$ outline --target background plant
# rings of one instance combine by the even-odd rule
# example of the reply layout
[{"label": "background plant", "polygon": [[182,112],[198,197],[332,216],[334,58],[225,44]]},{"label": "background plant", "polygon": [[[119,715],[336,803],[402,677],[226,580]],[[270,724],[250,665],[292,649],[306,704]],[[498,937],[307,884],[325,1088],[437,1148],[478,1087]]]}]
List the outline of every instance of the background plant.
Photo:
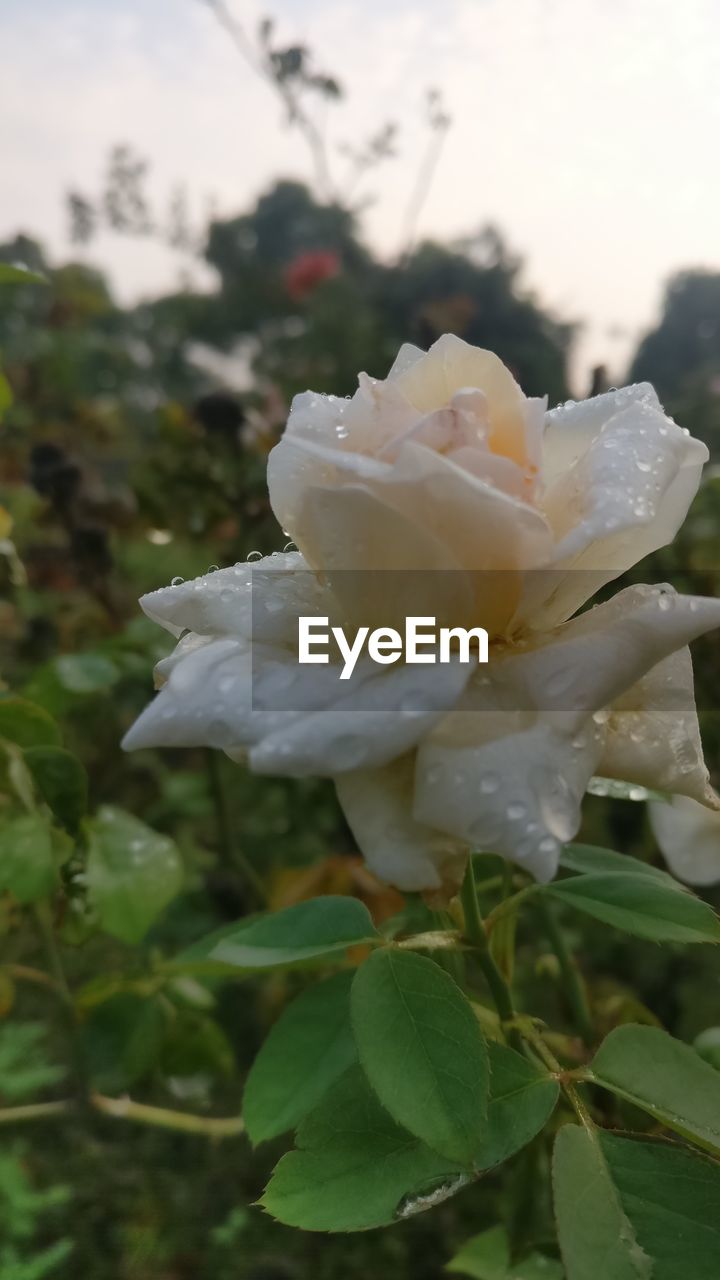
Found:
[{"label": "background plant", "polygon": [[[548,1179],[551,1145],[558,1143],[556,1185],[592,1176],[599,1188],[589,1219],[560,1220],[561,1234],[581,1232],[587,1248],[573,1245],[571,1280],[596,1264],[604,1230],[627,1247],[613,1262],[617,1275],[717,1275],[717,1243],[692,1224],[682,1260],[629,1196],[620,1171],[632,1162],[620,1139],[588,1139],[562,1122],[579,1116],[644,1135],[631,1159],[681,1161],[673,1185],[713,1186],[715,1166],[696,1153],[717,1140],[716,1054],[687,1058],[668,1034],[688,1044],[718,1022],[716,924],[710,908],[647,869],[656,859],[641,803],[590,796],[580,850],[566,852],[564,878],[539,894],[487,857],[475,861],[480,917],[468,887],[463,910],[441,918],[375,882],[363,869],[326,784],[252,778],[217,754],[154,752],[122,757],[118,740],[148,696],[151,668],[164,643],[136,609],[140,592],[284,544],[268,510],[263,468],[293,392],[307,388],[349,394],[358,368],[383,373],[401,340],[427,344],[446,329],[499,352],[528,393],[565,397],[571,328],[523,291],[520,266],[497,231],[486,229],[457,245],[411,244],[397,263],[380,262],[362,242],[354,202],[281,180],[248,211],[185,231],[188,262],[201,255],[217,274],[210,293],[188,287],[143,306],[120,308],[101,274],[78,264],[51,265],[40,246],[23,236],[0,248],[3,445],[0,473],[1,662],[0,897],[0,1083],[3,1153],[0,1168],[0,1275],[167,1277],[438,1275],[446,1263],[471,1277],[562,1275]],[[387,1142],[418,1120],[397,1110],[386,1081],[395,1073],[355,1040],[380,1015],[388,965],[438,987],[469,1035],[478,1064],[460,1137],[489,1141],[475,1130],[487,1084],[514,1078],[527,1120],[507,1158],[474,1180],[454,1133],[440,1132],[441,1151],[352,1230],[388,1221],[383,1231],[323,1236],[281,1225],[323,1210],[323,1227],[349,1228],[325,1189],[289,1210],[293,1177],[310,1186],[302,1161],[342,1160],[343,1140],[322,1115],[376,1115]],[[637,353],[633,373],[653,380],[680,421],[716,449],[717,276],[692,272],[670,286],[662,322]],[[716,594],[717,482],[712,469],[677,544],[639,572]],[[315,912],[319,901],[328,932],[325,952],[259,968],[244,918],[269,909],[281,945],[286,910]],[[110,163],[110,189],[125,186],[126,205],[86,196],[86,216],[126,218],[123,233],[156,234],[161,218],[144,204],[141,162],[131,149]],[[701,708],[713,708],[717,671],[712,639],[696,649]],[[611,853],[587,853],[586,843],[635,857],[633,911]],[[661,1080],[651,1097],[627,1069],[647,1051]],[[707,757],[718,777],[717,718],[704,714]],[[303,1093],[293,1072],[290,1100],[286,1064],[308,1063]],[[493,1004],[511,983],[518,1019]],[[371,1208],[366,1185],[348,1196],[354,1211]],[[438,1128],[412,1140],[433,1154]],[[405,1216],[427,1196],[438,1200],[429,1211]],[[13,268],[19,261],[44,279],[40,284]]]}]

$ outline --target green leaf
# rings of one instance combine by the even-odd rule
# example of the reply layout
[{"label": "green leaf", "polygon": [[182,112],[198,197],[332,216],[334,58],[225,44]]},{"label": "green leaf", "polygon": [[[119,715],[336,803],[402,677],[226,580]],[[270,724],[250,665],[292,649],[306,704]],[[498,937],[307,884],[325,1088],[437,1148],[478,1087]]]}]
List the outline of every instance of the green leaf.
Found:
[{"label": "green leaf", "polygon": [[225,1034],[215,1021],[206,1014],[193,1010],[185,1009],[176,1012],[165,1034],[160,1059],[160,1066],[164,1075],[174,1080],[188,1078],[198,1079],[215,1076],[230,1077],[235,1069],[235,1059],[231,1044]]},{"label": "green leaf", "polygon": [[17,697],[0,698],[0,736],[22,748],[26,748],[44,745],[58,745],[60,741],[60,731],[54,720],[40,707],[25,699]]},{"label": "green leaf", "polygon": [[373,1089],[391,1116],[411,1133],[448,1158],[470,1167],[486,1128],[489,1081],[488,1057],[485,1043],[470,1004],[451,977],[430,959],[407,951],[387,949],[375,952],[357,971],[351,993],[352,1022],[360,1060]]},{"label": "green leaf", "polygon": [[368,910],[363,903],[354,898],[329,895],[296,904],[276,913],[262,915],[238,926],[213,946],[208,955],[209,959],[245,969],[256,969],[296,963],[317,956],[343,951],[354,945],[373,940],[378,937]]},{"label": "green leaf", "polygon": [[42,798],[62,824],[72,832],[76,831],[87,807],[88,783],[86,771],[80,761],[68,751],[54,746],[35,746],[25,750],[24,757]]},{"label": "green leaf", "polygon": [[24,1023],[4,1022],[0,1027],[0,1096],[5,1102],[14,1103],[25,1099],[35,1092],[57,1083],[65,1077],[65,1069],[50,1062],[45,1053],[46,1028],[41,1023]]},{"label": "green leaf", "polygon": [[689,889],[666,871],[626,854],[593,845],[571,844],[564,847],[560,859],[560,866],[579,873],[617,873],[624,875],[649,876],[671,889],[681,893],[689,893]]},{"label": "green leaf", "polygon": [[381,1106],[359,1067],[353,1067],[330,1089],[319,1108],[302,1121],[297,1136],[298,1149],[282,1157],[260,1202],[280,1222],[310,1231],[358,1231],[382,1226],[433,1206],[468,1183],[468,1175],[457,1162],[447,1160],[399,1127]]},{"label": "green leaf", "polygon": [[593,1077],[598,1083],[653,1115],[656,1120],[710,1151],[720,1156],[720,1075],[691,1048],[657,1027],[626,1025],[614,1029],[599,1048],[591,1065]]},{"label": "green leaf", "polygon": [[668,887],[654,876],[646,874],[593,874],[578,875],[543,886],[542,892],[605,923],[642,938],[660,942],[699,943],[720,941],[720,921],[709,905],[688,892]]},{"label": "green leaf", "polygon": [[504,1227],[497,1226],[483,1232],[467,1241],[445,1266],[446,1271],[468,1276],[473,1280],[562,1280],[563,1273],[560,1263],[535,1251],[514,1265],[511,1261],[510,1241]]},{"label": "green leaf", "polygon": [[91,653],[62,655],[55,660],[54,667],[61,684],[67,690],[74,693],[89,694],[100,692],[110,688],[118,681],[120,674],[118,667],[108,658],[101,654]]},{"label": "green leaf", "polygon": [[699,1056],[716,1070],[720,1070],[720,1026],[708,1027],[700,1032],[693,1042],[693,1046]]},{"label": "green leaf", "polygon": [[183,880],[183,867],[177,848],[171,839],[153,830],[133,816],[119,809],[104,806],[88,825],[89,849],[87,868],[88,897],[98,915],[101,926],[106,932],[129,944],[136,944],[141,940],[155,919],[180,890]]},{"label": "green leaf", "polygon": [[328,1089],[356,1060],[357,1054],[350,1021],[350,989],[354,973],[348,970],[335,975],[307,989],[287,1007],[269,1033],[254,1062],[246,1083],[243,1104],[243,1114],[249,1138],[256,1144],[296,1127],[300,1120],[317,1106]]},{"label": "green leaf", "polygon": [[0,262],[0,285],[15,284],[40,284],[47,285],[49,282],[47,277],[39,272],[33,271],[21,264],[12,264],[5,262]]},{"label": "green leaf", "polygon": [[37,901],[54,892],[57,876],[50,826],[41,814],[30,814],[11,820],[0,828],[0,889],[9,891],[21,904]]},{"label": "green leaf", "polygon": [[94,1085],[99,1090],[113,1093],[125,1089],[147,1075],[155,1065],[160,1052],[167,1023],[167,1014],[163,1003],[158,998],[147,998],[129,993],[123,993],[112,997],[93,1009],[80,1030],[84,1060]]},{"label": "green leaf", "polygon": [[0,370],[0,415],[4,414],[7,409],[12,405],[13,397],[11,388],[4,374]]},{"label": "green leaf", "polygon": [[553,1156],[553,1194],[560,1246],[568,1280],[649,1280],[654,1273],[651,1260],[640,1245],[615,1185],[597,1134],[593,1137],[582,1127],[567,1123],[557,1134]]},{"label": "green leaf", "polygon": [[[615,1186],[639,1244],[652,1261],[652,1280],[716,1280],[720,1273],[720,1164],[668,1142],[640,1141],[602,1131],[600,1142]],[[576,1280],[570,1272],[567,1280]],[[607,1280],[615,1280],[609,1272]]]},{"label": "green leaf", "polygon": [[490,1092],[486,1127],[479,1146],[474,1153],[473,1165],[479,1169],[488,1169],[501,1163],[523,1147],[543,1128],[554,1111],[559,1095],[559,1084],[544,1071],[513,1050],[494,1042],[488,1042],[487,1047],[490,1069]]}]

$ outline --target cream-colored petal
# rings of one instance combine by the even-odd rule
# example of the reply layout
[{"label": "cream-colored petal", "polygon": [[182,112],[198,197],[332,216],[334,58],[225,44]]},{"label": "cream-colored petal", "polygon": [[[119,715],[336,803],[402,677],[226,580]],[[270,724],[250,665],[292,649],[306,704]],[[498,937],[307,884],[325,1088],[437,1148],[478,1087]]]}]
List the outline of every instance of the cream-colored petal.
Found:
[{"label": "cream-colored petal", "polygon": [[689,796],[712,808],[720,808],[720,802],[710,784],[708,771],[705,765],[695,702],[692,663],[689,649],[684,647],[656,665],[614,703],[607,725],[607,735],[598,771],[602,776],[629,782],[652,789]]},{"label": "cream-colored petal", "polygon": [[496,685],[509,687],[508,698],[523,696],[524,702],[514,704],[583,715],[609,707],[658,663],[710,630],[720,626],[720,599],[679,595],[672,588],[640,585],[626,588],[607,602],[594,607],[544,635],[531,633],[524,644],[511,649],[488,669]]},{"label": "cream-colored petal", "polygon": [[546,412],[543,443],[542,478],[546,489],[551,490],[555,483],[562,480],[588,451],[607,423],[619,413],[632,406],[647,404],[662,413],[662,408],[652,384],[646,383],[634,384],[580,401],[569,401]]},{"label": "cream-colored petal", "polygon": [[245,562],[148,593],[139,601],[146,615],[177,637],[185,631],[207,636],[243,636],[297,643],[297,618],[304,614],[326,614],[328,605],[326,594],[314,573],[298,553],[277,553],[257,561]]},{"label": "cream-colored petal", "polygon": [[707,886],[720,883],[720,813],[712,811],[693,800],[682,796],[675,796],[671,803],[649,802],[648,807],[650,822],[659,847],[674,876],[690,885]]},{"label": "cream-colored petal", "polygon": [[[684,432],[655,407],[650,397],[628,398],[630,402],[613,415],[579,452],[573,464],[547,486],[542,506],[558,540],[553,555],[553,572],[546,577],[530,575],[518,619],[540,631],[570,616],[597,590],[653,551],[671,542],[683,521],[700,482],[702,467],[708,456],[707,447]],[[545,438],[548,457],[552,454],[553,433],[551,428]]]},{"label": "cream-colored petal", "polygon": [[198,642],[185,636],[172,657],[163,661],[161,689],[124,738],[124,749],[205,745],[224,749],[235,758],[247,759],[254,772],[292,776],[334,776],[347,770],[379,767],[410,750],[457,702],[471,671],[457,662],[433,666],[378,666],[366,656],[358,661],[350,680],[340,680],[341,666],[334,664],[301,666],[290,648],[229,637]]},{"label": "cream-colored petal", "polygon": [[438,729],[421,743],[418,753],[413,814],[419,822],[441,829],[483,851],[495,852],[525,868],[540,882],[550,881],[556,872],[562,844],[573,838],[579,828],[583,796],[601,753],[603,727],[590,722],[583,734],[577,734],[571,717],[556,713],[486,712],[460,712],[447,718]]},{"label": "cream-colored petal", "polygon": [[435,342],[424,357],[416,360],[394,379],[394,383],[417,409],[425,413],[439,409],[448,404],[455,393],[463,389],[478,389],[484,392],[487,399],[490,425],[489,442],[493,450],[523,465],[527,458],[525,423],[525,397],[506,366],[494,353],[474,347],[454,335],[445,334]]},{"label": "cream-colored petal", "polygon": [[454,893],[461,882],[467,855],[467,847],[447,835],[417,822],[412,816],[414,756],[408,755],[384,768],[346,773],[336,779],[338,797],[350,827],[370,869],[380,878],[405,892],[444,890],[448,894]]},{"label": "cream-colored petal", "polygon": [[[378,666],[368,658],[361,658],[350,680],[338,681],[339,667],[289,668],[292,676],[278,698],[273,689],[267,705],[276,717],[279,704],[288,708],[287,723],[274,718],[271,727],[253,744],[248,757],[253,772],[297,776],[335,776],[345,771],[383,766],[414,747],[458,701],[471,670],[457,663],[428,666]],[[265,705],[260,682],[262,669],[256,657],[253,693],[255,707]]]},{"label": "cream-colored petal", "polygon": [[[561,842],[571,839],[579,827],[581,799],[592,774],[603,772],[604,744],[611,722],[610,704],[618,705],[647,673],[694,637],[720,624],[720,601],[682,597],[656,589],[634,587],[557,629],[553,634],[493,655],[487,668],[473,676],[459,704],[419,746],[414,814],[418,820],[519,862],[541,880],[553,875]],[[700,783],[703,764],[687,758],[687,784]],[[656,755],[652,761],[669,769],[673,738],[665,756]],[[685,729],[691,727],[685,689]],[[642,778],[644,785],[658,786],[657,777]],[[682,768],[678,749],[674,767]],[[615,750],[618,760],[621,745],[616,739]]]}]

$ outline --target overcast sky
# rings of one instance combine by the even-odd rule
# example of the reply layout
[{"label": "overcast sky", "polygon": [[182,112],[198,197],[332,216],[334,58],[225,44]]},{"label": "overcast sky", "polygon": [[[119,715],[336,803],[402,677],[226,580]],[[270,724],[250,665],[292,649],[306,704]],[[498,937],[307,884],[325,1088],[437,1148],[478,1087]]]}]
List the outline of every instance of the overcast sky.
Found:
[{"label": "overcast sky", "polygon": [[[347,87],[347,102],[329,112],[330,138],[357,140],[390,117],[401,126],[401,160],[379,171],[371,187],[377,199],[364,218],[364,234],[383,255],[398,252],[409,194],[423,154],[422,95],[429,84],[441,88],[454,121],[419,228],[421,234],[453,237],[494,221],[526,261],[525,282],[559,315],[585,322],[577,368],[604,359],[619,378],[628,348],[657,312],[664,279],[678,266],[703,265],[720,270],[720,2],[713,0],[432,0],[226,0],[250,32],[264,13],[276,17],[279,36],[305,40],[316,52],[318,65],[336,73]],[[90,191],[98,185],[109,146],[125,140],[152,162],[152,191],[162,203],[179,180],[186,181],[198,217],[211,198],[220,213],[238,212],[279,174],[310,178],[310,165],[298,140],[283,128],[282,112],[268,88],[253,76],[202,0],[1,0],[3,69],[0,85],[0,236],[23,229],[43,238],[57,260],[69,252],[63,196],[69,185]],[[104,236],[85,255],[108,269],[121,299],[148,296],[177,280],[178,258],[151,246]]]}]

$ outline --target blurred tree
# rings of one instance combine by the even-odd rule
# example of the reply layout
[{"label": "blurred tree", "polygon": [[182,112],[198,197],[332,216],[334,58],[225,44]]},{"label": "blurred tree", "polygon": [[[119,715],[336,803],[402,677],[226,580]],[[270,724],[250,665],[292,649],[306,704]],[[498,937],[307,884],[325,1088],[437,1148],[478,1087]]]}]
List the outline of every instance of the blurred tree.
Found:
[{"label": "blurred tree", "polygon": [[631,365],[631,379],[651,381],[675,416],[706,442],[716,458],[720,452],[720,273],[701,270],[684,270],[672,277],[666,287],[661,318],[657,326],[641,342]]}]

